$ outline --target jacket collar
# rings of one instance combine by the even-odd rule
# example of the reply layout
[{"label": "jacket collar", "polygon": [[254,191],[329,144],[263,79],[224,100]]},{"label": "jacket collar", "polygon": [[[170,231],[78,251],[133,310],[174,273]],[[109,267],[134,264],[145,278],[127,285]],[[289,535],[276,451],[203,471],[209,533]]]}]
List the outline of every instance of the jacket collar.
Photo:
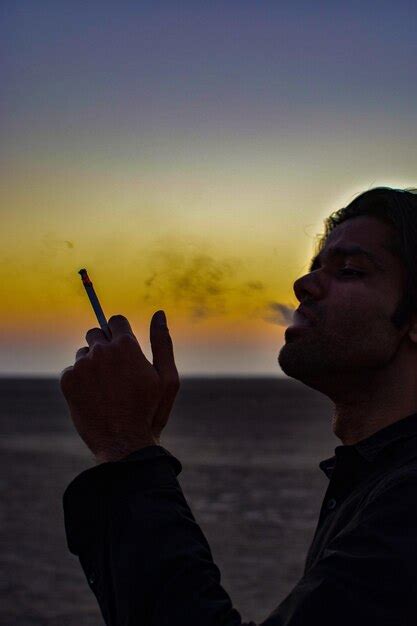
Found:
[{"label": "jacket collar", "polygon": [[319,467],[329,479],[331,476],[338,459],[343,460],[348,459],[353,462],[363,460],[367,466],[373,464],[399,441],[411,439],[417,436],[417,413],[413,413],[381,429],[367,438],[362,440],[355,444],[349,445],[340,445],[335,448],[335,455],[320,462]]}]

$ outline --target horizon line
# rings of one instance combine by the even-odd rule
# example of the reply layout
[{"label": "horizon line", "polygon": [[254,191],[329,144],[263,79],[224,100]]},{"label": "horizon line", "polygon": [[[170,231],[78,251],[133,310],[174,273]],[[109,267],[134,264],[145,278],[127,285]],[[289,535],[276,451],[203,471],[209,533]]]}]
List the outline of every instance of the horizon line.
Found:
[{"label": "horizon line", "polygon": [[[280,372],[276,374],[272,374],[269,372],[262,373],[240,372],[222,372],[218,373],[212,372],[207,373],[203,372],[197,373],[188,373],[180,374],[180,378],[200,378],[269,378],[273,379],[278,378],[291,378]],[[13,372],[12,372],[4,372],[0,374],[0,379],[59,379],[60,373]]]}]

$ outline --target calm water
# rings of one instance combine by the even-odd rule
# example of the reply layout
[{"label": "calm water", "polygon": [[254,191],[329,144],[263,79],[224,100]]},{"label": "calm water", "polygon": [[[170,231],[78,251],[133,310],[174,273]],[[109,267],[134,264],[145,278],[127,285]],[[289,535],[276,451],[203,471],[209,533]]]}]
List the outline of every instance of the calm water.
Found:
[{"label": "calm water", "polygon": [[[286,595],[301,576],[305,555],[314,531],[327,480],[318,467],[319,460],[331,455],[339,442],[331,432],[331,404],[325,397],[290,379],[190,379],[182,379],[182,387],[161,443],[181,460],[184,468],[179,478],[188,501],[210,544],[214,558],[222,573],[222,583],[245,620],[261,621]],[[0,622],[5,625],[100,626],[103,622],[95,598],[89,590],[77,558],[66,547],[62,508],[62,495],[69,482],[79,473],[94,464],[90,453],[73,428],[55,379],[0,379],[1,460],[0,563]]]}]

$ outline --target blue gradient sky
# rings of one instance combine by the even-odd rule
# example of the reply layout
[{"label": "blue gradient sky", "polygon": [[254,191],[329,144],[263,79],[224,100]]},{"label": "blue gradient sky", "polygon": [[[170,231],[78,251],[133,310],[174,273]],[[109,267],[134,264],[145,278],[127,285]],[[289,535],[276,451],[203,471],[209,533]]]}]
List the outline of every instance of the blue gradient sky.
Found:
[{"label": "blue gradient sky", "polygon": [[[183,372],[230,372],[279,373],[276,359],[284,328],[266,322],[261,309],[271,301],[294,302],[291,284],[307,267],[315,233],[321,230],[324,217],[350,200],[354,194],[375,185],[416,186],[416,57],[416,8],[413,2],[102,2],[41,2],[2,2],[0,35],[2,52],[1,254],[3,290],[0,308],[0,371],[56,372],[69,363],[87,328],[95,324],[80,293],[71,282],[79,266],[89,264],[109,290],[106,294],[109,313],[126,312],[143,331],[153,310],[165,307],[176,332],[177,359]],[[166,249],[186,254],[177,263],[187,271],[200,253],[223,267],[230,259],[241,264],[222,289],[225,298],[199,317],[195,315],[196,296],[160,288],[160,298],[141,297],[148,274],[138,266],[138,249],[151,264],[162,241]],[[244,296],[241,285],[253,281],[263,282],[258,300]],[[126,280],[112,290],[118,271]],[[138,298],[130,297],[132,281],[137,285]],[[19,283],[19,288],[8,285],[11,274]],[[74,306],[74,316],[64,316]],[[121,261],[114,270],[114,257]]]}]

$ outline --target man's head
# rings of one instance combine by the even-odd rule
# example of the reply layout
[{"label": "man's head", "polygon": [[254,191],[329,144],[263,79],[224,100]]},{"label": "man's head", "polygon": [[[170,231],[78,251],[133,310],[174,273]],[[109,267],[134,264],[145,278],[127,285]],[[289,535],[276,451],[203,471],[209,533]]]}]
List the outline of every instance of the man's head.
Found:
[{"label": "man's head", "polygon": [[343,388],[344,380],[348,384],[388,367],[403,350],[414,357],[417,368],[417,195],[411,192],[385,188],[375,188],[360,195],[347,206],[332,214],[325,222],[325,231],[320,239],[308,273],[295,281],[294,291],[301,308],[312,314],[316,321],[300,328],[297,324],[286,331],[286,342],[279,354],[278,362],[285,373],[331,396],[332,388]]}]

